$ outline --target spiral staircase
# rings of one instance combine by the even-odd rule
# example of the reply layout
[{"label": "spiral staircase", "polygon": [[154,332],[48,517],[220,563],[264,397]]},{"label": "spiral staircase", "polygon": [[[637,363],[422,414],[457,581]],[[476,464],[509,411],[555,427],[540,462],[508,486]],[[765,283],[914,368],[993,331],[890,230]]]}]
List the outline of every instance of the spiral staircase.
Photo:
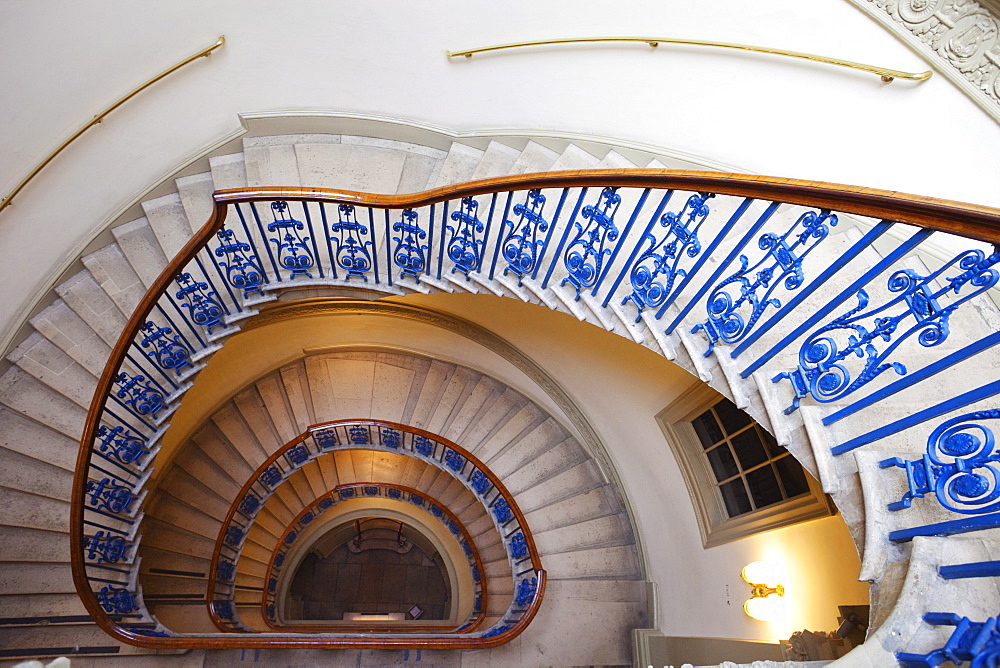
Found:
[{"label": "spiral staircase", "polygon": [[[248,328],[266,328],[281,310],[338,299],[361,312],[367,300],[418,293],[475,293],[544,305],[624,337],[671,360],[733,400],[770,431],[821,483],[834,500],[864,559],[860,578],[872,582],[872,630],[867,641],[837,665],[892,666],[896,651],[923,653],[944,645],[951,627],[926,624],[923,613],[948,611],[980,622],[995,614],[1000,597],[993,577],[941,578],[941,566],[989,561],[1000,548],[990,524],[893,534],[966,517],[988,517],[992,501],[956,511],[928,495],[897,511],[887,508],[915,489],[904,471],[883,461],[925,461],[936,426],[992,420],[998,358],[992,348],[1000,317],[991,295],[997,257],[981,251],[957,262],[918,229],[878,220],[873,197],[857,205],[857,192],[792,193],[808,204],[781,204],[776,190],[730,196],[723,176],[655,190],[647,182],[620,185],[616,232],[597,277],[581,279],[569,261],[572,224],[562,222],[541,271],[504,271],[499,222],[531,211],[530,191],[548,194],[551,217],[562,186],[541,174],[685,166],[632,151],[603,151],[600,158],[576,144],[527,141],[521,149],[496,140],[481,148],[456,142],[448,149],[349,135],[285,135],[245,139],[243,152],[210,158],[211,172],[177,178],[176,191],[142,203],[144,216],[111,229],[112,241],[81,257],[83,269],[58,286],[50,305],[30,320],[34,330],[7,356],[12,365],[0,378],[3,519],[2,658],[72,654],[117,657],[131,665],[248,660],[285,664],[316,661],[316,649],[203,647],[180,657],[155,656],[182,650],[120,643],[97,626],[76,592],[70,560],[70,517],[78,444],[109,356],[146,293],[215,210],[214,191],[255,187],[256,202],[298,201],[306,187],[396,195],[497,178],[480,191],[479,214],[484,220],[492,191],[497,213],[471,271],[455,271],[443,237],[428,242],[431,260],[418,270],[370,281],[349,274],[276,278],[285,268],[263,266],[267,233],[247,225],[245,240],[259,250],[267,288],[244,294],[215,285],[228,313],[210,327],[187,326],[204,338],[190,345],[190,365],[175,374],[150,448],[181,411],[196,410],[163,464],[152,452],[136,477],[152,481],[132,509],[139,528],[129,585],[142,594],[142,617],[135,627],[155,633],[216,634],[206,601],[221,529],[240,489],[273,453],[315,424],[333,420],[378,419],[432,432],[468,450],[504,482],[530,528],[549,582],[536,618],[510,643],[486,649],[423,649],[422,660],[448,665],[470,661],[494,665],[618,665],[631,663],[630,630],[650,625],[644,567],[627,501],[600,443],[580,442],[586,423],[478,369],[399,350],[301,351],[296,358],[244,378],[211,405],[177,407],[184,392],[201,392],[198,375]],[[250,629],[265,631],[260,602],[270,559],[290,522],[328,490],[357,482],[404,485],[439,500],[460,519],[483,562],[489,599],[481,629],[501,624],[515,594],[515,576],[501,535],[469,485],[427,462],[359,448],[312,461],[289,478],[247,540],[235,579],[234,606]],[[933,276],[919,291],[924,316],[951,298],[943,332],[898,342],[888,330],[870,344],[892,347],[891,365],[871,376],[848,398],[815,399],[834,385],[812,384],[797,343],[835,316],[864,310],[856,295],[862,287],[870,304],[890,302],[899,290],[889,276]],[[782,279],[746,303],[763,305],[742,332],[708,326],[721,281],[743,267],[746,298],[758,262],[777,257],[762,240],[769,233],[797,253],[767,266]],[[704,220],[700,251],[687,255],[664,304],[634,272],[662,235],[663,212],[674,212],[688,233]],[[1000,213],[970,207],[956,212],[943,205],[896,219],[925,226],[966,218],[998,224]],[[584,200],[600,213],[602,175],[563,190],[563,222]],[[400,660],[400,650],[341,649],[321,655],[333,665]],[[390,233],[374,238],[370,253],[391,272]],[[498,184],[505,177],[540,174],[508,197]],[[150,316],[157,327],[185,328],[160,313]],[[196,281],[211,280],[208,264],[194,268]],[[340,386],[367,390],[338,395]],[[971,271],[962,284],[947,281]]]}]

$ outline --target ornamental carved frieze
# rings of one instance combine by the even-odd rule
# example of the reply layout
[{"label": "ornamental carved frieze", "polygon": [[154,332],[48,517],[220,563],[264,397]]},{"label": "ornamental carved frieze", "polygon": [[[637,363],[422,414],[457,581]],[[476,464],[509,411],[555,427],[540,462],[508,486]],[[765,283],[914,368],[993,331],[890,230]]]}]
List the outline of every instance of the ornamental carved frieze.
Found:
[{"label": "ornamental carved frieze", "polygon": [[905,40],[936,65],[937,69],[954,81],[992,116],[1000,122],[1000,21],[983,0],[851,0],[883,23],[902,32]]}]

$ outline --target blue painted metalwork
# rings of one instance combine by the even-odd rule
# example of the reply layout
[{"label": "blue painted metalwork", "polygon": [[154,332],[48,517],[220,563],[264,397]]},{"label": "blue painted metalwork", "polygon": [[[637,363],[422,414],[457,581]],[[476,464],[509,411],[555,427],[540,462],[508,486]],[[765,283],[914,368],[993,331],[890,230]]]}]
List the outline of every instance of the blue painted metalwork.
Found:
[{"label": "blue painted metalwork", "polygon": [[287,545],[292,545],[297,539],[299,535],[297,531],[289,531],[284,538],[284,543]]},{"label": "blue painted metalwork", "polygon": [[418,213],[412,209],[402,209],[400,220],[392,225],[392,230],[399,234],[392,239],[396,243],[393,253],[393,262],[399,268],[401,276],[410,276],[418,283],[420,279],[420,274],[427,268],[427,257],[428,245],[420,242],[427,237],[427,232],[420,227],[418,219]]},{"label": "blue painted metalwork", "polygon": [[258,496],[252,492],[248,492],[241,501],[238,509],[245,515],[251,515],[259,509],[261,504]]},{"label": "blue painted metalwork", "polygon": [[230,620],[234,619],[234,611],[233,602],[226,600],[216,600],[212,603],[214,611],[219,618]]},{"label": "blue painted metalwork", "polygon": [[185,367],[191,367],[190,357],[191,352],[178,335],[173,335],[173,329],[165,327],[157,327],[153,321],[147,321],[141,329],[145,335],[141,342],[142,348],[151,348],[144,353],[163,370],[173,370],[177,373]]},{"label": "blue painted metalwork", "polygon": [[103,531],[98,531],[93,536],[83,536],[83,546],[86,551],[86,558],[98,563],[116,563],[128,557],[129,545],[122,536]]},{"label": "blue painted metalwork", "polygon": [[286,456],[293,465],[300,465],[306,462],[309,457],[309,453],[307,449],[304,445],[297,445],[287,450]]},{"label": "blue painted metalwork", "polygon": [[428,511],[437,518],[442,518],[444,514],[443,510],[439,506],[435,504],[431,504]]},{"label": "blue painted metalwork", "polygon": [[305,526],[309,524],[315,519],[315,514],[310,511],[303,514],[300,520],[301,525]]},{"label": "blue painted metalwork", "polygon": [[388,498],[399,500],[402,496],[401,490],[394,488],[387,489],[387,494]]},{"label": "blue painted metalwork", "polygon": [[714,194],[704,192],[691,195],[679,211],[663,214],[658,224],[667,230],[660,240],[651,232],[656,220],[651,221],[642,238],[636,246],[636,251],[645,244],[649,244],[632,266],[629,278],[633,291],[621,301],[622,306],[631,300],[637,309],[636,322],[640,321],[644,310],[648,308],[659,308],[670,294],[677,279],[686,276],[687,272],[679,266],[683,257],[696,258],[703,248],[697,233],[711,212],[707,202]]},{"label": "blue painted metalwork", "polygon": [[217,564],[216,571],[216,578],[221,581],[228,582],[232,580],[235,573],[235,566],[233,562],[225,559],[220,559]]},{"label": "blue painted metalwork", "polygon": [[425,500],[421,496],[411,493],[409,497],[409,501],[414,505],[419,506],[423,506]]},{"label": "blue painted metalwork", "polygon": [[426,457],[430,457],[434,450],[434,443],[428,438],[420,436],[414,436],[413,439],[414,446],[419,454]]},{"label": "blue painted metalwork", "polygon": [[281,481],[282,477],[282,472],[277,466],[271,465],[261,473],[258,479],[261,483],[268,487],[273,487]]},{"label": "blue painted metalwork", "polygon": [[[550,262],[541,286],[543,290],[547,289],[549,281],[558,263],[557,259],[563,254],[563,250],[570,235],[577,226],[576,220],[584,200],[589,189],[585,187],[581,189],[572,213],[553,255],[554,260]],[[564,189],[564,194],[560,201],[556,214],[550,227],[532,278],[534,278],[551,242],[551,238],[558,226],[558,220],[560,212],[568,191]]]},{"label": "blue painted metalwork", "polygon": [[742,379],[748,377],[776,355],[815,326],[842,304],[856,294],[862,288],[897,262],[932,234],[931,230],[919,230],[898,246],[836,296],[817,308],[796,327],[789,332],[778,342],[741,372]]},{"label": "blue painted metalwork", "polygon": [[614,222],[614,218],[621,203],[621,197],[617,192],[618,188],[605,187],[595,203],[584,207],[581,214],[586,223],[574,222],[576,232],[566,249],[563,260],[568,276],[561,281],[560,285],[571,284],[577,293],[575,299],[579,300],[581,290],[593,287],[602,273],[605,259],[612,253],[612,249],[606,246],[617,239],[619,232]]},{"label": "blue painted metalwork", "polygon": [[269,578],[267,585],[267,589],[268,593],[275,593],[277,588],[278,583],[277,578]]},{"label": "blue painted metalwork", "polygon": [[113,514],[127,514],[132,512],[132,504],[138,499],[129,486],[116,483],[110,477],[99,480],[89,480],[86,485],[86,492],[90,495],[89,504],[96,509],[106,511]]},{"label": "blue painted metalwork", "polygon": [[880,461],[880,468],[899,467],[906,471],[908,490],[899,501],[888,505],[888,509],[895,511],[910,507],[913,498],[922,498],[928,493],[933,493],[940,504],[950,511],[965,514],[978,514],[1000,511],[1000,453],[997,449],[992,430],[975,422],[1000,418],[1000,410],[987,410],[961,415],[946,421],[934,430],[928,438],[927,453],[920,460],[908,461],[896,457]]},{"label": "blue painted metalwork", "polygon": [[370,441],[370,434],[367,427],[358,425],[350,427],[348,431],[352,443],[359,445],[368,444]]},{"label": "blue painted metalwork", "polygon": [[[781,308],[781,301],[773,294],[780,286],[790,292],[798,289],[805,279],[803,264],[805,259],[829,234],[829,228],[837,225],[839,219],[827,209],[804,212],[782,236],[766,232],[758,238],[758,247],[767,252],[751,267],[747,255],[739,255],[740,269],[713,288],[706,302],[707,320],[692,327],[691,332],[703,331],[708,339],[708,349],[704,354],[707,358],[720,340],[728,344],[738,343],[750,333],[768,307]],[[738,296],[732,291],[739,288]]]},{"label": "blue painted metalwork", "polygon": [[[980,250],[971,250],[960,254],[928,276],[922,276],[909,268],[893,272],[888,281],[888,290],[899,295],[884,304],[868,309],[869,295],[863,288],[857,292],[858,306],[835,319],[809,336],[800,348],[798,368],[778,374],[771,380],[789,379],[795,394],[792,404],[785,411],[786,415],[797,409],[801,400],[807,396],[824,403],[837,400],[855,391],[889,369],[902,376],[908,372],[904,364],[886,361],[900,344],[914,334],[922,347],[937,346],[949,336],[949,316],[962,305],[996,284],[1000,274],[991,267],[1000,261],[1000,254],[996,253],[986,257]],[[863,358],[864,364],[853,376],[847,362],[854,357]],[[950,277],[942,276],[956,264],[961,272]],[[846,340],[839,346],[835,333],[844,333]],[[879,340],[888,344],[881,352],[877,346]],[[974,288],[960,296],[961,289],[968,285]],[[951,293],[956,296],[949,302],[944,303]]]},{"label": "blue painted metalwork", "polygon": [[460,527],[452,520],[448,520],[447,525],[449,530],[453,535],[457,537],[460,532]]},{"label": "blue painted metalwork", "polygon": [[376,486],[366,486],[362,488],[363,493],[368,496],[376,496],[379,492],[379,488]]},{"label": "blue painted metalwork", "polygon": [[225,270],[227,283],[235,289],[242,290],[244,300],[254,293],[264,296],[261,288],[266,280],[258,259],[250,244],[237,240],[233,231],[228,229],[221,229],[217,234],[220,244],[214,251],[215,256],[225,259],[217,261],[217,265]]},{"label": "blue painted metalwork", "polygon": [[509,548],[511,555],[514,559],[520,559],[526,557],[528,553],[528,547],[523,532],[519,531],[513,535],[509,541]]},{"label": "blue painted metalwork", "polygon": [[447,224],[446,229],[451,234],[447,249],[447,254],[454,264],[452,272],[459,271],[463,273],[468,281],[470,271],[478,270],[481,262],[485,241],[477,236],[484,232],[484,227],[477,216],[478,202],[472,197],[466,197],[461,200],[461,208],[453,212],[449,218],[456,223],[455,227]]},{"label": "blue painted metalwork", "polygon": [[397,449],[401,443],[401,435],[399,431],[386,428],[381,430],[382,440],[382,444],[386,447]]},{"label": "blue painted metalwork", "polygon": [[938,568],[939,574],[945,579],[960,579],[982,577],[995,577],[1000,576],[1000,561],[986,561],[961,564],[943,565]]},{"label": "blue painted metalwork", "polygon": [[334,505],[334,501],[330,498],[326,498],[319,501],[318,508],[321,510],[326,510],[330,508]]},{"label": "blue painted metalwork", "polygon": [[444,459],[446,465],[454,471],[459,472],[464,468],[466,461],[464,457],[454,450],[446,449]]},{"label": "blue painted metalwork", "polygon": [[539,237],[539,233],[545,233],[549,228],[549,223],[542,217],[546,199],[539,189],[531,189],[526,194],[524,202],[514,206],[514,215],[519,217],[516,223],[504,218],[502,229],[510,226],[510,230],[501,245],[504,258],[508,265],[502,274],[513,273],[518,277],[519,287],[524,277],[533,274],[536,269],[540,250],[544,243]]},{"label": "blue painted metalwork", "polygon": [[515,598],[515,604],[519,607],[526,607],[533,599],[537,589],[537,577],[523,579],[519,582]]},{"label": "blue painted metalwork", "polygon": [[208,284],[200,281],[195,281],[190,273],[185,272],[178,275],[175,280],[177,286],[182,288],[175,293],[177,298],[186,300],[182,307],[188,309],[193,323],[205,327],[209,333],[217,326],[222,323],[224,313],[217,294],[209,288]]},{"label": "blue painted metalwork", "polygon": [[[602,284],[618,256],[623,246],[626,242],[636,221],[648,198],[651,188],[645,188],[642,192],[624,228],[619,236],[619,242],[615,244],[609,257],[593,286],[591,290],[591,296],[596,296],[599,291]],[[602,306],[607,306],[605,302]],[[633,249],[633,258],[635,253]]]},{"label": "blue painted metalwork", "polygon": [[341,498],[351,498],[355,497],[355,489],[351,488],[345,488],[337,490]]},{"label": "blue painted metalwork", "polygon": [[240,543],[243,539],[244,533],[242,529],[236,526],[229,526],[225,534],[224,542],[231,547],[238,548]]},{"label": "blue painted metalwork", "polygon": [[492,509],[493,514],[498,523],[502,524],[507,522],[513,518],[513,514],[507,502],[504,498],[499,498],[493,506]]},{"label": "blue painted metalwork", "polygon": [[470,483],[473,489],[480,495],[484,494],[490,488],[490,482],[487,476],[482,472],[476,469],[473,473],[470,479]]},{"label": "blue painted metalwork", "polygon": [[482,633],[481,637],[486,638],[493,637],[499,635],[508,631],[512,626],[508,624],[504,624],[499,626],[494,627],[487,631]]},{"label": "blue painted metalwork", "polygon": [[96,595],[97,601],[107,613],[112,614],[123,615],[133,613],[139,610],[138,604],[134,594],[126,589],[121,587],[104,586]]},{"label": "blue painted metalwork", "polygon": [[165,407],[163,394],[149,381],[141,374],[130,376],[122,371],[115,379],[119,389],[115,393],[116,397],[123,400],[123,404],[136,414],[140,416],[149,416],[155,418],[157,413]]},{"label": "blue painted metalwork", "polygon": [[95,449],[125,465],[135,464],[142,465],[141,459],[149,453],[146,441],[140,437],[133,434],[122,426],[110,427],[103,425],[98,430],[97,435],[100,440]]},{"label": "blue painted metalwork", "polygon": [[888,538],[892,542],[907,542],[918,536],[946,536],[972,532],[1000,527],[1000,512],[987,514],[970,516],[964,516],[959,519],[891,531]]},{"label": "blue painted metalwork", "polygon": [[327,430],[319,431],[313,433],[313,436],[320,448],[324,449],[328,449],[339,445],[339,439],[334,429]]},{"label": "blue painted metalwork", "polygon": [[315,264],[315,258],[307,243],[311,240],[309,236],[302,236],[301,232],[305,229],[304,224],[290,216],[288,203],[284,201],[276,201],[271,204],[273,221],[267,225],[267,230],[272,233],[277,233],[278,237],[272,237],[268,240],[274,244],[278,255],[278,261],[283,268],[292,272],[290,278],[294,278],[301,275],[312,278],[310,271]]},{"label": "blue painted metalwork", "polygon": [[372,255],[373,245],[369,227],[357,221],[354,205],[340,204],[338,208],[338,222],[330,225],[331,239],[336,246],[335,257],[336,265],[345,271],[345,281],[353,277],[361,277],[366,283],[368,279],[366,275],[372,268]]},{"label": "blue painted metalwork", "polygon": [[[324,273],[323,264],[319,256],[319,250],[316,241],[316,237],[311,218],[308,202],[302,200],[301,204],[309,233],[309,239],[311,239],[313,253],[313,257],[317,259],[316,266],[320,278],[324,278]],[[325,236],[325,226],[322,230]]]},{"label": "blue painted metalwork", "polygon": [[1000,630],[997,617],[990,617],[984,622],[973,622],[967,617],[961,617],[957,614],[936,612],[924,614],[923,619],[926,623],[937,626],[946,625],[956,628],[943,646],[924,654],[897,652],[896,657],[906,668],[933,668],[945,662],[951,662],[958,665],[971,660],[973,668],[986,668],[996,666],[1000,660]]}]

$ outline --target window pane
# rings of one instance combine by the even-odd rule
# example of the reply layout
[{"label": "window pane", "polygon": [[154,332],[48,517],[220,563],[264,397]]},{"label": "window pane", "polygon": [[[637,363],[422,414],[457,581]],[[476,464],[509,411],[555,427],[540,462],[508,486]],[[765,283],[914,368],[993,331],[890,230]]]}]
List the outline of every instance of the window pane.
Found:
[{"label": "window pane", "polygon": [[786,451],[783,447],[778,444],[774,437],[758,424],[756,428],[763,440],[766,449],[768,453],[769,458],[774,458],[783,455]]},{"label": "window pane", "polygon": [[708,452],[707,455],[717,481],[721,481],[740,473],[727,443],[723,443],[722,445]]},{"label": "window pane", "polygon": [[711,410],[707,411],[692,422],[694,428],[703,447],[706,449],[722,440],[724,436]]},{"label": "window pane", "polygon": [[751,511],[752,508],[742,479],[737,479],[720,486],[720,490],[728,513],[731,518]]},{"label": "window pane", "polygon": [[782,500],[781,490],[774,472],[771,466],[765,466],[746,474],[747,483],[754,503],[757,508],[761,508]]},{"label": "window pane", "polygon": [[760,438],[756,429],[751,428],[732,438],[732,445],[736,455],[743,469],[747,470],[768,460],[769,458],[760,440]]},{"label": "window pane", "polygon": [[751,418],[745,413],[737,408],[729,399],[724,399],[714,407],[721,421],[723,429],[729,434],[733,434],[751,423]]},{"label": "window pane", "polygon": [[777,460],[774,464],[777,469],[785,488],[787,496],[790,498],[809,491],[808,483],[805,472],[800,464],[790,455]]}]

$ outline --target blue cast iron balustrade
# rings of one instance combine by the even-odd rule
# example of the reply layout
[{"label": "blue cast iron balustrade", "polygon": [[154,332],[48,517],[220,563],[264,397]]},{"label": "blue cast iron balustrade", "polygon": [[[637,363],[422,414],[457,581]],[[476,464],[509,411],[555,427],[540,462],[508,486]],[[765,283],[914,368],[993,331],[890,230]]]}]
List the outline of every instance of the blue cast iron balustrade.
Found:
[{"label": "blue cast iron balustrade", "polygon": [[142,460],[149,452],[146,441],[142,438],[133,434],[122,426],[109,427],[103,424],[99,429],[97,435],[101,439],[96,448],[98,451],[126,466],[134,464],[139,466],[143,464]]},{"label": "blue cast iron balustrade", "polygon": [[148,416],[156,418],[157,413],[165,407],[163,393],[142,375],[129,376],[126,372],[122,372],[115,378],[118,385],[115,395],[118,399],[122,399],[124,404],[131,408],[133,412],[139,416]]},{"label": "blue cast iron balustrade", "polygon": [[663,214],[658,224],[668,230],[659,240],[651,230],[655,221],[655,217],[637,246],[649,243],[648,248],[641,253],[632,268],[629,275],[632,292],[621,300],[622,306],[630,301],[637,307],[636,323],[640,321],[644,310],[648,308],[659,308],[673,290],[676,280],[687,275],[686,271],[678,266],[684,257],[696,258],[703,248],[698,235],[700,228],[711,212],[706,201],[716,195],[704,192],[691,195],[680,211]]},{"label": "blue cast iron balustrade", "polygon": [[83,543],[86,550],[86,558],[95,563],[116,563],[130,559],[129,552],[132,546],[121,535],[114,535],[110,532],[99,531],[91,536],[85,536]]},{"label": "blue cast iron balustrade", "polygon": [[518,278],[519,287],[524,277],[533,275],[536,270],[540,251],[545,241],[538,236],[547,232],[550,224],[542,216],[546,200],[545,196],[541,194],[539,189],[530,189],[525,196],[525,201],[514,206],[513,211],[518,218],[516,222],[506,219],[503,225],[511,228],[502,242],[502,254],[508,265],[503,271],[504,275],[512,271]]},{"label": "blue cast iron balustrade", "polygon": [[338,222],[330,224],[331,238],[335,246],[336,265],[345,272],[344,278],[348,280],[353,277],[358,277],[367,283],[368,279],[367,274],[372,268],[372,260],[373,244],[369,227],[357,221],[355,207],[351,205],[341,204],[338,208]]},{"label": "blue cast iron balustrade", "polygon": [[895,657],[907,668],[933,668],[947,661],[961,666],[967,661],[972,661],[971,668],[990,668],[996,666],[1000,660],[1000,632],[997,617],[990,617],[984,622],[972,622],[969,618],[950,613],[926,613],[922,619],[929,624],[939,626],[947,625],[955,628],[945,645],[925,654],[897,652]]},{"label": "blue cast iron balustrade", "polygon": [[575,233],[564,254],[564,265],[569,275],[561,281],[561,286],[570,283],[576,291],[576,301],[580,298],[581,290],[593,287],[601,274],[605,259],[613,252],[608,243],[617,240],[619,232],[614,223],[614,217],[621,203],[621,197],[617,192],[618,188],[603,188],[596,204],[584,206],[581,216],[588,222],[584,224],[574,222]]},{"label": "blue cast iron balustrade", "polygon": [[515,604],[520,607],[525,607],[534,597],[537,587],[537,578],[531,577],[520,581],[515,597]]},{"label": "blue cast iron balustrade", "polygon": [[461,208],[451,214],[451,220],[457,224],[446,226],[446,230],[451,234],[448,244],[448,256],[454,264],[451,272],[460,271],[469,281],[469,275],[471,271],[479,269],[485,241],[477,236],[483,233],[484,226],[477,217],[478,202],[472,196],[461,199]]},{"label": "blue cast iron balustrade", "polygon": [[[926,348],[938,345],[948,338],[950,315],[963,304],[994,286],[1000,276],[993,267],[1000,259],[1000,254],[985,255],[980,250],[969,250],[958,255],[930,275],[923,276],[911,269],[901,269],[891,274],[887,284],[889,292],[899,294],[883,304],[869,307],[869,293],[863,289],[857,292],[858,305],[810,335],[800,348],[798,368],[778,374],[773,380],[789,379],[795,394],[792,404],[785,410],[786,415],[797,409],[801,399],[810,396],[816,401],[826,403],[845,397],[891,369],[901,376],[907,373],[906,365],[888,359],[902,343],[915,334],[920,345]],[[852,373],[849,363],[854,357],[863,360],[861,367]],[[950,269],[957,266],[961,273],[945,276]],[[889,344],[880,350],[879,343]]]},{"label": "blue cast iron balustrade", "polygon": [[300,234],[305,229],[303,223],[291,217],[288,202],[284,201],[276,201],[271,204],[273,221],[267,225],[267,230],[272,233],[277,233],[278,237],[272,237],[268,240],[274,244],[278,254],[278,262],[285,269],[291,271],[291,279],[301,276],[312,278],[311,270],[315,264],[315,259],[308,243],[311,237]]},{"label": "blue cast iron balustrade", "polygon": [[182,306],[188,310],[192,321],[196,324],[206,328],[209,333],[222,322],[224,310],[215,291],[210,289],[206,282],[196,281],[189,272],[179,274],[175,281],[180,290],[175,293],[177,298],[186,300]]},{"label": "blue cast iron balustrade", "polygon": [[173,329],[165,327],[158,327],[151,321],[147,321],[141,330],[145,335],[141,342],[142,348],[150,348],[145,354],[151,359],[163,370],[172,370],[178,373],[181,369],[191,366],[190,358],[191,352],[188,347],[184,344],[179,336],[173,334]]},{"label": "blue cast iron balustrade", "polygon": [[942,506],[953,512],[967,514],[982,514],[1000,510],[1000,452],[996,447],[993,431],[978,422],[1000,419],[1000,410],[989,410],[970,413],[953,418],[943,423],[932,432],[928,440],[927,452],[922,459],[909,461],[896,457],[880,461],[881,468],[898,467],[906,471],[908,490],[899,501],[889,504],[889,510],[899,510],[910,507],[914,498],[922,498],[931,492]]},{"label": "blue cast iron balustrade", "polygon": [[108,613],[116,615],[126,615],[139,611],[139,606],[134,594],[128,590],[124,588],[109,586],[103,586],[97,594],[97,599],[102,608]]},{"label": "blue cast iron balustrade", "polygon": [[790,228],[781,235],[766,232],[758,240],[758,247],[767,252],[751,267],[747,255],[739,255],[740,269],[713,288],[707,300],[707,320],[694,326],[690,332],[703,331],[708,339],[708,348],[704,355],[709,357],[720,339],[727,344],[736,344],[748,335],[768,307],[781,308],[781,301],[772,295],[780,287],[789,292],[797,290],[805,279],[803,264],[805,258],[829,235],[829,228],[837,225],[838,217],[825,209],[818,213],[809,211],[802,214]]},{"label": "blue cast iron balustrade", "polygon": [[233,288],[243,291],[243,299],[247,298],[252,294],[263,296],[261,288],[266,280],[259,261],[250,244],[236,239],[235,231],[223,229],[217,233],[217,237],[221,243],[214,252],[217,257],[226,259],[217,262],[218,266],[224,269],[226,273],[226,279]]},{"label": "blue cast iron balustrade", "polygon": [[393,253],[393,261],[400,270],[401,276],[409,276],[419,283],[421,274],[427,267],[427,253],[429,246],[420,242],[427,237],[427,232],[420,227],[418,219],[418,213],[412,209],[404,209],[400,215],[400,220],[392,225],[392,230],[399,234],[392,239],[396,244]]},{"label": "blue cast iron balustrade", "polygon": [[133,510],[133,505],[137,499],[131,487],[114,481],[107,477],[100,480],[93,480],[88,482],[86,488],[89,504],[95,509],[117,515],[129,515]]}]

